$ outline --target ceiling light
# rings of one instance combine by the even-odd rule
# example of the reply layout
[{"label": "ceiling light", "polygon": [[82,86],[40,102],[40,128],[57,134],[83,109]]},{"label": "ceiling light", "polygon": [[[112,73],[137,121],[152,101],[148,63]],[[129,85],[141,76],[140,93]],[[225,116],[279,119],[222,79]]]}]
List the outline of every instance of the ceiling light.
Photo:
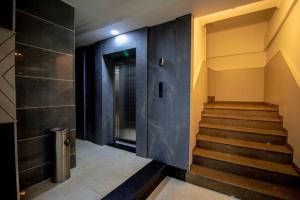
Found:
[{"label": "ceiling light", "polygon": [[120,32],[116,30],[112,30],[109,32],[113,35],[118,35],[119,33]]}]

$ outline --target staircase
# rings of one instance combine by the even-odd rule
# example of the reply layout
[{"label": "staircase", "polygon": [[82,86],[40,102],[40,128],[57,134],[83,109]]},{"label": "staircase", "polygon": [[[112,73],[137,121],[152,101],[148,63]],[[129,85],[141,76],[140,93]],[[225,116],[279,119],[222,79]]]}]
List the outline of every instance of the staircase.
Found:
[{"label": "staircase", "polygon": [[292,152],[286,142],[287,138],[287,134],[282,125],[282,118],[278,113],[278,107],[276,106],[263,103],[249,103],[218,102],[206,104],[202,115],[196,147],[193,152],[193,164],[190,171],[187,175],[187,181],[194,184],[243,199],[247,199],[251,200],[258,199],[300,199],[299,180],[299,176],[292,162]]}]

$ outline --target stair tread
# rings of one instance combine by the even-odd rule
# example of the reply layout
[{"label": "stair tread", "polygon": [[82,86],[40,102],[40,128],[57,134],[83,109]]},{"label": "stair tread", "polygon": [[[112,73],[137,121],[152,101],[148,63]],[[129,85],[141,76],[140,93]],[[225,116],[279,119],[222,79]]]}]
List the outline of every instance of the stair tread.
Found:
[{"label": "stair tread", "polygon": [[203,177],[210,179],[227,184],[257,192],[284,199],[299,199],[300,193],[298,190],[278,185],[258,180],[253,179],[235,174],[209,168],[194,164],[191,166],[191,170],[190,173]]},{"label": "stair tread", "polygon": [[197,140],[211,142],[229,145],[254,149],[268,151],[276,152],[281,153],[289,154],[293,153],[287,148],[289,147],[282,145],[275,145],[267,143],[254,142],[250,141],[242,140],[227,138],[219,137],[215,136],[203,135],[199,134],[197,137]]},{"label": "stair tread", "polygon": [[265,111],[278,111],[278,108],[274,106],[262,103],[252,103],[234,102],[225,102],[219,103],[221,102],[217,102],[215,103],[211,103],[207,104],[204,106],[205,108],[216,109],[225,109],[242,110],[248,110]]},{"label": "stair tread", "polygon": [[202,116],[207,117],[221,118],[230,119],[234,119],[247,120],[258,121],[275,122],[282,122],[282,119],[278,117],[267,117],[253,116],[237,115],[220,114],[217,114],[203,113]]},{"label": "stair tread", "polygon": [[263,129],[254,128],[244,127],[237,126],[225,125],[220,124],[204,123],[200,123],[200,127],[207,128],[217,129],[233,131],[243,132],[252,133],[268,135],[282,136],[286,136],[286,133],[281,130]]},{"label": "stair tread", "polygon": [[226,153],[199,148],[195,148],[193,154],[199,156],[208,158],[221,161],[226,162],[232,163],[248,167],[250,167],[264,170],[269,171],[280,173],[298,177],[298,175],[293,166],[286,164],[279,163],[262,160],[259,159],[242,156]]}]

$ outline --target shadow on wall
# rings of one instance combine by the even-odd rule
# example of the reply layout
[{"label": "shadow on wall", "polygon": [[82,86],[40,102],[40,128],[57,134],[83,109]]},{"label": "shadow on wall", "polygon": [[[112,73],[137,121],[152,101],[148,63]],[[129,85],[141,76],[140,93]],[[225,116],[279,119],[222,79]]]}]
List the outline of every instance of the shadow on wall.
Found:
[{"label": "shadow on wall", "polygon": [[300,89],[297,84],[287,64],[284,59],[283,55],[279,51],[267,65],[265,69],[265,102],[274,104],[279,105],[279,109],[280,113],[283,117],[283,125],[288,131],[288,142],[294,149],[294,162],[298,166],[300,166],[300,133],[299,135],[300,126],[299,122],[300,116]]},{"label": "shadow on wall", "polygon": [[191,166],[193,160],[192,156],[192,152],[194,148],[196,145],[196,137],[198,133],[199,127],[199,123],[201,120],[201,112],[203,111],[204,107],[204,103],[207,102],[207,79],[208,69],[205,61],[203,61],[196,81],[192,84],[191,91],[191,101],[190,110],[191,108],[190,117],[190,142],[189,163]]}]

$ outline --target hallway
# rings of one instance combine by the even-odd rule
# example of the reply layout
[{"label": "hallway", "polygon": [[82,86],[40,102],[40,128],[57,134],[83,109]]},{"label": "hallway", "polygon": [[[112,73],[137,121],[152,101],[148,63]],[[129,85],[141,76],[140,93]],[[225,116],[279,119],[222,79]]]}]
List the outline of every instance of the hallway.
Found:
[{"label": "hallway", "polygon": [[[98,200],[102,198],[150,162],[151,160],[142,158],[137,156],[132,153],[107,146],[100,146],[87,141],[77,140],[76,139],[77,167],[71,170],[72,175],[70,179],[65,182],[58,184],[53,183],[48,180],[26,189],[27,197],[21,200],[83,200]],[[192,199],[213,200],[233,200],[235,198],[185,182],[172,178],[166,177],[147,199],[152,200],[156,199],[160,200],[167,199]]]},{"label": "hallway", "polygon": [[100,146],[87,141],[77,140],[76,139],[77,167],[71,170],[71,178],[68,180],[60,184],[51,183],[49,179],[41,183],[28,188],[26,191],[28,195],[26,199],[43,200],[99,200],[143,167],[151,161],[150,159],[146,159],[139,157],[132,153],[124,151],[108,146]]}]

